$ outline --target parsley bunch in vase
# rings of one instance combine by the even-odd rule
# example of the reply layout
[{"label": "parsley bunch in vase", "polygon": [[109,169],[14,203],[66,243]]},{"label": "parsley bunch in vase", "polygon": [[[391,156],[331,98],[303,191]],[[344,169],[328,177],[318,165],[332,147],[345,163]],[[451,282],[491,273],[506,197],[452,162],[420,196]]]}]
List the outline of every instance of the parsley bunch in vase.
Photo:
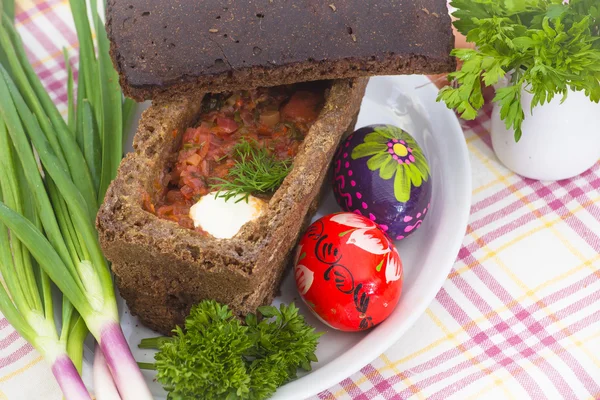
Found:
[{"label": "parsley bunch in vase", "polygon": [[600,158],[600,2],[595,0],[499,0],[453,0],[450,4],[454,9],[455,27],[475,49],[454,49],[453,54],[463,62],[462,67],[448,77],[454,83],[441,89],[438,99],[468,120],[475,119],[484,103],[482,91],[485,86],[495,87],[491,129],[492,145],[497,156],[506,167],[524,177],[541,180],[557,180],[570,178],[580,174],[594,165]]}]

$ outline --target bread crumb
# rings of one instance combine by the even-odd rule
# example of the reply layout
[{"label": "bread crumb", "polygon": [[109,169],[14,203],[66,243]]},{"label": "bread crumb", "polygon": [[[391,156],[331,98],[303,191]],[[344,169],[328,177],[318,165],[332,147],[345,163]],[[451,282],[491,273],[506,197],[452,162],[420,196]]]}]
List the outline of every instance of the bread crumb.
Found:
[{"label": "bread crumb", "polygon": [[335,13],[337,9],[335,5],[332,3],[333,4],[329,4],[329,6]]},{"label": "bread crumb", "polygon": [[217,33],[219,30],[215,28],[212,28],[208,30],[210,31],[208,32],[213,33]]},{"label": "bread crumb", "polygon": [[434,12],[431,14],[437,18],[439,17],[439,14],[435,12]]},{"label": "bread crumb", "polygon": [[426,13],[428,16],[430,13],[430,11],[426,8],[422,8],[422,11]]},{"label": "bread crumb", "polygon": [[356,42],[357,42],[357,38],[355,34],[352,34],[351,36],[353,41]]}]

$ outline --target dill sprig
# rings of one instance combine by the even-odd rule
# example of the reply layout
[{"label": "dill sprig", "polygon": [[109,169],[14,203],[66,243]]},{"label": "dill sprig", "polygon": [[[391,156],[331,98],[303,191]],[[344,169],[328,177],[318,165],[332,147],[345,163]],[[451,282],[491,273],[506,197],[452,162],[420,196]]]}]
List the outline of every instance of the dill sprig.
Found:
[{"label": "dill sprig", "polygon": [[279,160],[265,148],[260,146],[256,141],[249,141],[243,138],[233,149],[233,156],[235,160],[235,164],[230,170],[228,174],[227,179],[215,178],[216,184],[219,188],[216,197],[223,197],[227,201],[233,198],[237,198],[236,203],[243,200],[248,201],[251,194],[267,194],[272,193],[277,190],[291,170],[292,164],[292,159]]}]

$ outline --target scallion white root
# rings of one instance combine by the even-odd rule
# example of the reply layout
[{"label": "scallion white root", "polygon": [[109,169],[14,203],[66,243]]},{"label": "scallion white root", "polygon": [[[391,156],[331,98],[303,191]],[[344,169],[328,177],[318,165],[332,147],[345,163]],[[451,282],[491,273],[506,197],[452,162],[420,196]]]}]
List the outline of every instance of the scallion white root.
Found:
[{"label": "scallion white root", "polygon": [[94,389],[96,400],[121,400],[121,398],[113,380],[113,378],[102,351],[99,345],[96,344],[93,367],[93,373]]}]

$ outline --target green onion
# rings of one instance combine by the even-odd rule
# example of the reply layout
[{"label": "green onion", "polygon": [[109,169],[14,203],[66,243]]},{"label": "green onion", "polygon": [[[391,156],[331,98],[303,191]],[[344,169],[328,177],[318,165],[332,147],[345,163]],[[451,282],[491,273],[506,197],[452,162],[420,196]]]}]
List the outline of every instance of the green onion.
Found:
[{"label": "green onion", "polygon": [[63,168],[68,168],[73,180],[90,206],[90,218],[95,220],[95,211],[98,207],[96,194],[89,171],[85,166],[84,158],[82,153],[59,112],[56,108],[33,70],[26,60],[24,49],[14,27],[3,19],[0,30],[0,44],[6,53],[14,75],[15,82],[30,109],[33,111],[47,139],[50,143]]},{"label": "green onion", "polygon": [[67,83],[68,105],[68,127],[72,134],[75,134],[76,129],[75,122],[75,118],[76,116],[75,111],[75,107],[73,95],[74,86],[73,73],[69,58],[68,52],[66,48],[63,48],[63,52],[65,64],[67,71]]},{"label": "green onion", "polygon": [[98,63],[102,97],[104,112],[104,118],[103,131],[101,132],[102,144],[102,153],[103,157],[100,184],[98,192],[98,202],[101,203],[109,186],[117,171],[123,154],[122,145],[122,141],[118,137],[114,137],[114,133],[118,132],[122,132],[123,126],[122,94],[119,82],[119,76],[115,69],[109,56],[109,43],[107,35],[97,10],[96,0],[91,0],[91,6],[96,32],[98,48]]},{"label": "green onion", "polygon": [[[76,106],[73,100],[73,75],[66,51],[67,83],[69,94],[68,123],[64,120],[29,63],[23,45],[10,17],[3,12],[6,2],[0,4],[0,150],[0,269],[9,292],[0,289],[0,309],[25,339],[31,342],[53,364],[53,371],[67,399],[90,398],[80,379],[84,339],[90,331],[98,344],[94,366],[94,379],[103,378],[102,384],[95,387],[106,395],[118,392],[121,399],[152,399],[151,394],[125,340],[119,324],[113,284],[108,264],[100,248],[95,227],[95,216],[109,184],[116,174],[122,155],[124,135],[135,109],[135,102],[123,98],[116,73],[110,61],[108,39],[96,7],[96,0],[91,0],[98,52],[96,56],[85,2],[70,1],[79,41],[79,74]],[[51,280],[63,294],[61,333],[56,332],[52,303]]]},{"label": "green onion", "polygon": [[104,112],[102,105],[102,94],[98,82],[100,78],[97,60],[96,60],[90,25],[87,16],[86,2],[79,0],[70,0],[69,2],[73,16],[79,43],[79,50],[80,54],[79,63],[79,69],[83,72],[83,76],[78,79],[84,83],[85,91],[85,96],[90,102],[95,112],[95,118],[98,124],[98,131],[102,135],[103,130]]},{"label": "green onion", "polygon": [[80,117],[83,131],[87,133],[83,137],[82,147],[87,165],[90,171],[96,187],[98,187],[100,183],[100,179],[101,165],[103,164],[102,155],[102,148],[100,142],[100,137],[97,135],[97,131],[93,113],[91,106],[88,100],[84,99],[79,106],[82,111]]},{"label": "green onion", "polygon": [[67,353],[77,368],[80,375],[82,373],[83,351],[84,342],[89,332],[83,318],[78,313],[74,313],[71,319],[71,323],[69,326],[67,345]]},{"label": "green onion", "polygon": [[[0,309],[15,329],[39,351],[50,364],[53,372],[64,394],[67,399],[91,399],[77,369],[67,352],[67,334],[58,336],[54,320],[53,303],[50,280],[44,271],[32,260],[29,252],[15,235],[9,235],[5,225],[0,222],[0,270],[5,281],[8,292],[1,286],[0,291]],[[15,163],[14,151],[4,121],[0,119],[0,146],[3,150],[0,154],[0,206],[15,213],[19,212],[25,215],[22,219],[33,226],[39,221],[32,203],[24,190],[17,185],[21,176],[20,164]],[[69,321],[69,317],[63,314],[63,321]]]},{"label": "green onion", "polygon": [[[68,232],[67,224],[73,224],[85,258],[71,259],[76,252],[68,252],[68,260],[64,260],[36,226],[19,213],[0,203],[0,219],[27,248],[43,269],[75,307],[98,342],[107,360],[115,382],[123,399],[152,399],[151,394],[125,340],[118,322],[117,308],[110,273],[99,244],[93,223],[88,217],[89,213],[86,202],[67,172],[62,168],[59,160],[36,119],[28,108],[17,88],[4,69],[1,67],[0,92],[9,94],[0,98],[0,114],[7,123],[9,133],[20,159],[32,159],[31,149],[28,144],[33,145],[37,151],[47,180],[54,183],[48,185],[51,198],[55,200],[43,225],[53,229],[58,225],[63,225],[63,232]],[[27,176],[29,187],[37,201],[38,209],[48,209],[49,197],[43,185],[35,185],[41,178],[37,168]],[[75,248],[75,244],[67,245],[61,235],[58,249]],[[57,199],[64,201],[63,208],[57,203]],[[54,186],[58,189],[58,193],[54,193]],[[24,170],[27,171],[27,165],[23,164]]]},{"label": "green onion", "polygon": [[11,21],[14,20],[15,16],[15,4],[14,0],[2,0],[0,3],[0,15],[5,14]]}]

